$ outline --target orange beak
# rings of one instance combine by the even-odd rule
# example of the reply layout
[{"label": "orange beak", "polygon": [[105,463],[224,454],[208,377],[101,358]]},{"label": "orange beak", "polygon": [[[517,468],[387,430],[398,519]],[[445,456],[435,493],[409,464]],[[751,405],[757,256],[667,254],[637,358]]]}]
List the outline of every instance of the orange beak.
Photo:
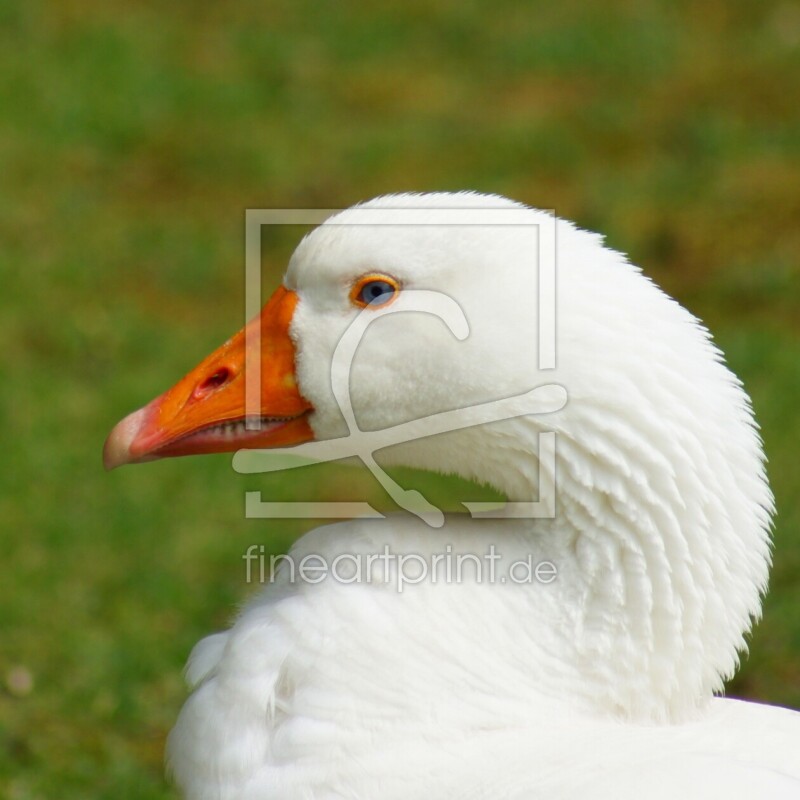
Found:
[{"label": "orange beak", "polygon": [[[242,448],[286,447],[314,439],[308,420],[312,407],[301,395],[295,379],[295,349],[288,330],[298,300],[295,293],[281,287],[274,294],[258,316],[169,390],[117,424],[106,439],[103,456],[105,469],[164,457],[235,451]],[[247,374],[257,377],[260,370],[260,381],[247,392]],[[260,333],[260,354],[254,349]],[[251,406],[246,408],[246,396]]]}]

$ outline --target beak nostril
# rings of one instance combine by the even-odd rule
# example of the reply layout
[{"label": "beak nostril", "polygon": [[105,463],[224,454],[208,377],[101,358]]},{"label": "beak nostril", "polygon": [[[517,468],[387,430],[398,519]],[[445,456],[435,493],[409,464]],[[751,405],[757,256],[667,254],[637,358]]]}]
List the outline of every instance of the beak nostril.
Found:
[{"label": "beak nostril", "polygon": [[227,383],[233,376],[232,371],[225,367],[223,367],[217,370],[196,387],[195,394],[201,396],[221,387]]}]

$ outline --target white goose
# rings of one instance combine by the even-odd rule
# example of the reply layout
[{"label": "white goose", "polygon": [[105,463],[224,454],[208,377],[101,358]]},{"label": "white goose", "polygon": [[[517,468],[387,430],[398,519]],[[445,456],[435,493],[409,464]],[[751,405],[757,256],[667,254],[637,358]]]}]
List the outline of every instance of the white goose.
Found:
[{"label": "white goose", "polygon": [[[381,453],[387,461],[459,474],[493,485],[515,501],[538,498],[540,479],[539,432],[556,431],[556,513],[547,519],[476,519],[454,514],[438,529],[405,512],[382,520],[356,520],[317,529],[293,545],[292,557],[380,554],[385,549],[429,560],[448,551],[482,556],[495,545],[498,574],[517,559],[556,565],[557,578],[519,584],[465,570],[460,583],[426,578],[398,592],[396,565],[359,582],[293,580],[287,564],[227,632],[202,640],[191,656],[187,674],[194,689],[169,740],[169,764],[186,796],[195,800],[285,798],[616,798],[800,798],[800,713],[713,697],[735,670],[767,583],[772,502],[749,400],[700,323],[597,237],[558,219],[557,369],[537,369],[537,279],[532,255],[536,226],[553,225],[552,217],[499,197],[464,193],[383,197],[339,214],[308,235],[292,257],[284,282],[253,324],[261,330],[261,431],[245,430],[245,417],[244,332],[234,337],[169,391],[118,424],[105,445],[107,467],[165,456],[282,446],[338,437],[348,432],[331,385],[331,364],[337,343],[359,313],[382,315],[365,333],[348,378],[353,408],[361,430],[379,430],[450,409],[519,396],[540,384],[561,384],[570,398],[558,411],[504,419],[398,445]],[[455,299],[469,323],[469,336],[460,341],[434,314],[385,312],[416,290],[438,291]],[[505,405],[520,414],[530,408],[514,398]]]}]

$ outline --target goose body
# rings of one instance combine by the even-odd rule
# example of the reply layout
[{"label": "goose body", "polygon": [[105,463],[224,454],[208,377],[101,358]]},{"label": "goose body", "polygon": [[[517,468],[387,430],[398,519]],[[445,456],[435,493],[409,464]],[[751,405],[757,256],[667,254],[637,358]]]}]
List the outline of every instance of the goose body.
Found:
[{"label": "goose body", "polygon": [[[247,335],[236,336],[163,396],[119,424],[105,445],[108,466],[155,457],[337,440],[348,432],[332,373],[338,345],[358,317],[369,319],[347,376],[348,395],[361,431],[379,431],[460,408],[467,419],[480,405],[504,399],[505,417],[397,444],[378,454],[379,461],[454,473],[493,485],[513,500],[529,500],[554,485],[555,512],[538,518],[447,516],[437,528],[413,514],[350,521],[316,529],[298,541],[270,584],[243,610],[232,629],[199,642],[186,672],[193,690],[169,739],[168,764],[186,795],[194,800],[284,798],[704,798],[800,798],[800,716],[796,712],[714,697],[735,670],[768,580],[771,497],[749,399],[698,322],[595,235],[503,198],[468,194],[383,197],[341,213],[312,232],[294,252],[283,285],[253,324],[262,336],[260,432],[231,427],[245,418],[243,368]],[[535,254],[545,229],[554,229],[557,246],[557,361],[543,370],[537,360],[542,333]],[[365,565],[373,556],[369,579],[300,581],[290,567],[307,557]],[[423,292],[454,300],[468,325],[465,337],[414,302]],[[418,564],[468,563],[459,580],[443,580],[435,568],[398,589],[401,557]],[[534,386],[567,399],[533,414],[522,400]],[[511,564],[550,565],[543,579],[513,580]],[[555,432],[553,464],[542,456],[542,434]],[[490,547],[497,573],[487,576]]]}]

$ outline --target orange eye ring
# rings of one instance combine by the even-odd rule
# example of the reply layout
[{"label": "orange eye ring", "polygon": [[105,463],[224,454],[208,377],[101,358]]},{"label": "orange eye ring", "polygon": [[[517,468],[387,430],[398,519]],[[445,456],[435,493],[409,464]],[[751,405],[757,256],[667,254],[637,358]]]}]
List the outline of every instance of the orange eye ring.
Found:
[{"label": "orange eye ring", "polygon": [[371,307],[377,308],[386,306],[395,300],[399,294],[401,287],[400,282],[392,276],[379,273],[371,273],[358,278],[352,286],[349,296],[352,303],[360,308]]}]

